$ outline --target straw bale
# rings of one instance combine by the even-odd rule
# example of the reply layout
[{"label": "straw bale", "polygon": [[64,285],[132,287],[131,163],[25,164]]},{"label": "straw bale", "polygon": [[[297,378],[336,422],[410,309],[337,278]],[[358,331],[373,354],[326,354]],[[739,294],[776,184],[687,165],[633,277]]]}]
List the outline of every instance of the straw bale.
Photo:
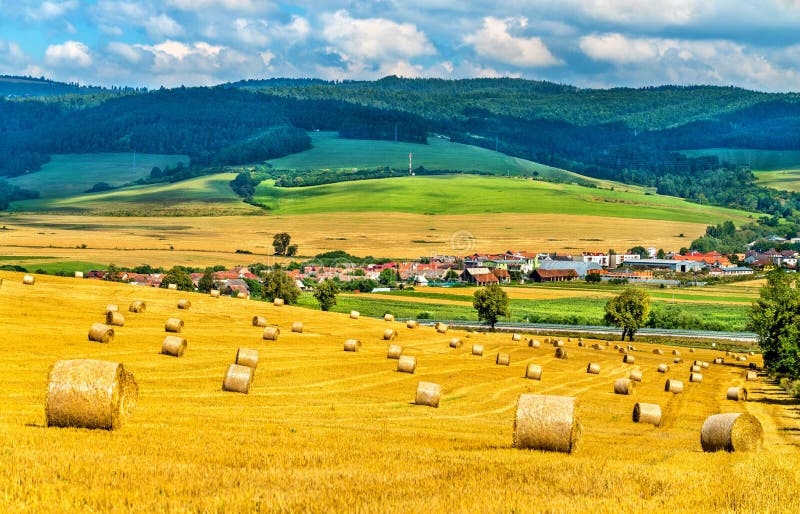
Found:
[{"label": "straw bale", "polygon": [[698,373],[702,370],[701,366],[696,365],[692,365],[690,368],[690,372],[697,373]]},{"label": "straw bale", "polygon": [[393,314],[387,313],[384,316],[384,321],[389,321],[387,322],[395,321],[395,318]]},{"label": "straw bale", "polygon": [[629,395],[633,392],[634,382],[628,378],[618,378],[614,383],[614,390],[615,394],[625,395]]},{"label": "straw bale", "polygon": [[356,352],[360,351],[361,346],[361,342],[356,339],[347,339],[344,343],[344,351],[352,352]]},{"label": "straw bale", "polygon": [[629,353],[628,352],[625,348],[620,348],[618,351],[619,353],[624,355]]},{"label": "straw bale", "polygon": [[146,308],[146,305],[144,301],[138,300],[134,300],[129,306],[129,311],[135,313],[141,313],[145,312]]},{"label": "straw bale", "polygon": [[638,423],[646,423],[651,424],[657,427],[660,426],[662,418],[661,408],[658,404],[644,403],[636,403],[633,410],[632,417],[633,422]]},{"label": "straw bale", "polygon": [[291,331],[297,333],[303,333],[303,322],[293,322],[292,324]]},{"label": "straw bale", "polygon": [[169,283],[167,288],[170,290],[177,290],[177,284],[175,283]]},{"label": "straw bale", "polygon": [[280,329],[277,327],[265,327],[262,337],[264,340],[268,340],[277,341],[279,337],[280,333]]},{"label": "straw bale", "polygon": [[704,360],[701,364],[701,367],[704,368],[709,368],[709,362],[705,361]]},{"label": "straw bale", "polygon": [[280,298],[275,298],[273,302],[273,305],[276,306],[283,306],[285,303],[284,299]]},{"label": "straw bale", "polygon": [[438,332],[443,334],[447,332],[449,328],[447,324],[443,323],[436,323],[435,327],[437,331]]},{"label": "straw bale", "polygon": [[600,372],[600,365],[597,363],[589,363],[587,367],[587,373],[592,374],[599,374]]},{"label": "straw bale", "polygon": [[714,364],[724,364],[724,358],[720,357],[718,357],[713,360]]},{"label": "straw bale", "polygon": [[748,392],[746,388],[740,387],[729,387],[726,394],[726,399],[728,400],[741,401],[739,400],[747,401],[748,397]]},{"label": "straw bale", "polygon": [[86,359],[79,360],[61,360],[56,362],[49,371],[46,410],[47,426],[114,430],[120,428],[132,414],[138,400],[138,387],[132,374],[120,363]]},{"label": "straw bale", "polygon": [[219,298],[220,296],[220,291],[216,289],[211,289],[209,295],[214,298]]},{"label": "straw bale", "polygon": [[258,350],[252,349],[243,348],[239,348],[236,354],[234,363],[241,366],[246,366],[254,369],[254,371],[257,367],[259,359],[259,354]]},{"label": "straw bale", "polygon": [[414,329],[418,328],[419,324],[418,321],[414,320],[408,320],[406,324],[407,328],[412,329]]},{"label": "straw bale", "polygon": [[441,394],[441,386],[437,384],[428,382],[419,382],[416,393],[415,400],[415,404],[428,406],[438,408]]},{"label": "straw bale", "polygon": [[528,342],[528,346],[534,348],[540,348],[540,344],[541,345],[540,341],[533,339],[532,339]]},{"label": "straw bale", "polygon": [[496,364],[499,365],[505,366],[509,366],[510,362],[510,355],[506,353],[498,353],[496,357]]},{"label": "straw bale", "polygon": [[463,346],[463,342],[460,338],[454,337],[449,341],[449,347],[454,348],[460,348]]},{"label": "straw bale", "polygon": [[351,310],[349,315],[351,319],[359,319],[360,315],[359,311]]},{"label": "straw bale", "polygon": [[34,285],[35,283],[35,277],[31,275],[24,275],[23,280],[23,284],[26,285]]},{"label": "straw bale", "polygon": [[636,350],[635,346],[631,345],[628,345],[627,348],[627,350],[631,351],[635,351]]},{"label": "straw bale", "polygon": [[395,330],[391,329],[386,329],[383,334],[383,338],[384,340],[388,340],[390,341],[395,340],[398,338],[398,334]]},{"label": "straw bale", "polygon": [[266,327],[267,325],[267,321],[266,317],[257,315],[252,318],[252,326],[259,327]]},{"label": "straw bale", "polygon": [[397,370],[399,372],[411,373],[412,375],[415,371],[416,367],[416,358],[413,356],[409,356],[403,355],[398,359]]},{"label": "straw bale", "polygon": [[106,312],[106,324],[114,326],[124,326],[125,320],[124,315],[118,311]]},{"label": "straw bale", "polygon": [[558,347],[555,351],[555,357],[559,359],[568,359],[568,355],[566,349],[562,347]]},{"label": "straw bale", "polygon": [[667,373],[670,369],[669,365],[662,363],[658,365],[657,371],[660,373]]},{"label": "straw bale", "polygon": [[553,342],[553,346],[558,348],[560,347],[564,347],[565,344],[563,340],[557,340]]},{"label": "straw bale", "polygon": [[606,349],[606,346],[598,343],[597,343],[593,345],[593,347],[595,350],[602,351]]},{"label": "straw bale", "polygon": [[387,356],[388,359],[399,359],[402,354],[403,350],[402,346],[394,344],[390,344],[388,349]]},{"label": "straw bale", "polygon": [[222,388],[225,391],[247,394],[249,393],[254,377],[254,369],[250,367],[237,364],[231,364],[228,369],[224,378]]},{"label": "straw bale", "polygon": [[80,279],[84,278],[84,273],[81,271],[75,271],[74,274],[74,278],[80,278]]},{"label": "straw bale", "polygon": [[191,308],[191,301],[187,299],[179,299],[177,306],[180,309],[187,310]]},{"label": "straw bale", "polygon": [[113,341],[114,337],[114,329],[102,323],[94,323],[90,328],[88,335],[88,340],[103,343],[109,343]]},{"label": "straw bale", "polygon": [[681,355],[680,351],[676,349],[673,349],[672,351],[672,355],[674,356],[678,356]]},{"label": "straw bale", "polygon": [[169,318],[165,323],[165,331],[167,332],[180,333],[183,329],[184,323],[181,319],[175,318]]},{"label": "straw bale", "polygon": [[679,380],[671,379],[667,379],[665,383],[665,392],[669,392],[673,393],[678,394],[683,392],[683,382]]},{"label": "straw bale", "polygon": [[761,423],[752,415],[745,413],[714,414],[705,420],[701,430],[701,445],[704,452],[729,451],[750,451],[760,448],[763,440],[763,431]]},{"label": "straw bale", "polygon": [[521,334],[515,333],[513,334],[512,335],[512,341],[520,341],[522,337]]},{"label": "straw bale", "polygon": [[[620,345],[616,344],[614,346],[614,350],[618,350],[620,349]],[[593,346],[595,347],[598,345],[596,344]]]},{"label": "straw bale", "polygon": [[623,363],[631,364],[635,363],[635,358],[633,355],[627,354],[623,356]]},{"label": "straw bale", "polygon": [[483,356],[484,346],[479,344],[473,344],[471,352],[472,355],[479,356]]},{"label": "straw bale", "polygon": [[737,361],[747,361],[747,357],[745,356],[738,356],[737,359]]},{"label": "straw bale", "polygon": [[630,371],[629,375],[629,379],[633,381],[636,381],[641,382],[642,380],[642,373],[641,369],[634,369]]},{"label": "straw bale", "polygon": [[541,380],[542,373],[543,369],[540,365],[532,364],[532,363],[527,366],[525,374],[525,378],[537,380]]},{"label": "straw bale", "polygon": [[118,305],[114,304],[108,304],[105,311],[106,313],[111,312],[115,312],[119,311]]},{"label": "straw bale", "polygon": [[689,348],[689,352],[692,353],[696,352],[695,351],[695,348]]},{"label": "straw bale", "polygon": [[662,355],[664,354],[663,350],[657,348],[653,350],[653,353],[657,355]]},{"label": "straw bale", "polygon": [[748,381],[753,381],[757,380],[757,373],[754,371],[747,371],[745,377],[747,382]]},{"label": "straw bale", "polygon": [[699,383],[701,382],[703,377],[701,373],[690,373],[689,383],[690,382]]},{"label": "straw bale", "polygon": [[680,357],[676,357],[673,359],[673,363],[677,364],[682,363],[682,359]]},{"label": "straw bale", "polygon": [[184,355],[187,345],[187,339],[177,336],[167,335],[162,343],[161,354],[177,357],[180,357]]},{"label": "straw bale", "polygon": [[513,432],[513,446],[522,449],[531,449],[571,453],[575,448],[580,436],[579,424],[575,415],[577,401],[574,397],[528,394],[521,394],[518,400]]},{"label": "straw bale", "polygon": [[582,341],[578,341],[577,345],[578,347],[582,347],[584,346],[584,342]]}]

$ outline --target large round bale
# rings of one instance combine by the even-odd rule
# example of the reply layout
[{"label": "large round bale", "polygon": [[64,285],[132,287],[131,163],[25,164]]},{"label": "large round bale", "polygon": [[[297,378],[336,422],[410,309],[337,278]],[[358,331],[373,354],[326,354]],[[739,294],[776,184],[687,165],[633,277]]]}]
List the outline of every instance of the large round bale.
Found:
[{"label": "large round bale", "polygon": [[590,374],[599,374],[600,372],[600,365],[597,363],[589,363],[587,367],[587,368],[586,372]]},{"label": "large round bale", "polygon": [[743,361],[741,362],[747,361],[747,357],[745,356],[738,356],[736,360],[739,361]]},{"label": "large round bale", "polygon": [[418,385],[415,398],[415,404],[428,406],[438,408],[441,394],[441,386],[437,384],[428,382],[420,382]]},{"label": "large round bale", "polygon": [[463,342],[460,338],[454,337],[450,339],[449,343],[449,347],[454,348],[460,348],[463,346]]},{"label": "large round bale", "polygon": [[675,349],[672,350],[672,355],[675,356],[679,356],[681,354],[679,350]]},{"label": "large round bale", "polygon": [[689,348],[689,352],[692,353],[696,352],[695,351],[695,348]]},{"label": "large round bale", "polygon": [[106,324],[116,326],[124,326],[125,319],[123,314],[118,311],[106,312]]},{"label": "large round bale", "polygon": [[720,357],[718,357],[713,360],[714,365],[715,364],[724,364],[724,358]]},{"label": "large round bale", "polygon": [[701,430],[701,445],[704,452],[729,451],[751,451],[760,447],[763,439],[763,431],[761,423],[752,415],[745,413],[714,414],[705,420]]},{"label": "large round bale", "polygon": [[396,331],[392,329],[385,329],[383,335],[383,339],[386,340],[391,340],[389,341],[395,340],[399,337]]},{"label": "large round bale", "polygon": [[101,323],[94,323],[90,328],[88,335],[88,340],[103,343],[109,343],[113,341],[114,337],[114,329],[105,324]]},{"label": "large round bale", "polygon": [[169,318],[165,323],[165,332],[180,333],[183,329],[184,323],[181,319],[175,318]]},{"label": "large round bale", "polygon": [[730,351],[726,351],[725,354],[725,356],[731,356],[731,352]]},{"label": "large round bale", "polygon": [[658,365],[657,371],[660,373],[667,373],[669,370],[670,369],[669,365],[662,363]]},{"label": "large round bale", "polygon": [[541,380],[542,373],[543,369],[540,365],[533,364],[531,363],[526,367],[525,378],[537,380]]},{"label": "large round bale", "polygon": [[696,359],[693,363],[694,366],[701,366],[703,361],[697,360]]},{"label": "large round bale", "polygon": [[657,355],[662,355],[664,354],[663,350],[657,348],[653,350],[653,353]]},{"label": "large round bale", "polygon": [[622,362],[628,364],[634,364],[635,362],[635,358],[633,355],[627,354],[623,357],[623,358]]},{"label": "large round bale", "polygon": [[651,424],[657,427],[661,424],[662,415],[660,406],[658,404],[642,403],[636,403],[633,410],[632,417],[633,422],[638,423],[646,423]]},{"label": "large round bale", "polygon": [[250,367],[236,364],[231,364],[228,369],[224,378],[222,388],[225,391],[248,394],[252,385],[254,374],[254,369]]},{"label": "large round bale", "polygon": [[747,401],[748,395],[747,389],[740,387],[731,387],[727,389],[726,398],[727,400],[740,401],[740,400]]},{"label": "large round bale", "polygon": [[187,310],[191,308],[191,301],[187,299],[179,299],[177,306],[180,309]]},{"label": "large round bale", "polygon": [[344,342],[344,351],[351,352],[358,352],[361,347],[361,342],[356,339],[349,339]]},{"label": "large round bale", "polygon": [[683,393],[683,382],[679,380],[671,379],[667,379],[665,383],[665,389],[664,387],[665,392],[670,392],[676,394]]},{"label": "large round bale", "polygon": [[74,274],[74,278],[80,278],[80,279],[84,278],[84,273],[81,271],[75,271]]},{"label": "large round bale", "polygon": [[512,335],[512,341],[520,341],[522,337],[521,334],[515,333],[513,334]]},{"label": "large round bale", "polygon": [[170,290],[177,290],[177,288],[178,288],[176,283],[169,283],[167,288]]},{"label": "large round bale", "polygon": [[266,327],[267,325],[267,321],[266,317],[257,315],[252,318],[252,326],[259,327]]},{"label": "large round bale", "polygon": [[360,315],[359,311],[351,310],[350,313],[349,317],[352,319],[359,319]]},{"label": "large round bale", "polygon": [[177,336],[166,335],[162,343],[161,354],[177,357],[180,357],[184,355],[187,345],[187,339]]},{"label": "large round bale", "polygon": [[449,328],[447,324],[439,322],[435,324],[435,328],[438,333],[442,333],[443,334],[447,332]]},{"label": "large round bale", "polygon": [[506,353],[498,353],[496,357],[496,364],[499,365],[505,366],[509,366],[510,362],[510,355]]},{"label": "large round bale", "polygon": [[121,363],[85,359],[81,360],[61,360],[56,362],[49,372],[46,405],[47,426],[114,430],[120,428],[130,416],[135,408],[138,397],[138,387],[132,374]]},{"label": "large round bale", "polygon": [[213,298],[219,298],[220,296],[220,291],[217,289],[211,289],[209,295]]},{"label": "large round bale", "polygon": [[303,333],[303,322],[293,322],[292,324],[291,331],[297,333]]},{"label": "large round bale", "polygon": [[622,395],[629,395],[633,392],[634,382],[628,378],[619,378],[614,383],[614,393]]},{"label": "large round bale", "polygon": [[534,348],[540,348],[541,345],[540,341],[532,339],[528,342],[528,346]]},{"label": "large round bale", "polygon": [[584,343],[581,339],[581,341],[578,341],[577,346],[580,347],[584,347]]},{"label": "large round bale", "polygon": [[105,311],[106,313],[111,312],[118,312],[119,310],[118,305],[114,304],[108,304]]},{"label": "large round bale", "polygon": [[702,374],[693,372],[691,374],[690,372],[689,382],[692,383],[698,383],[702,382],[702,378],[703,378]]},{"label": "large round bale", "polygon": [[513,446],[522,449],[531,449],[571,453],[575,448],[580,436],[579,425],[575,415],[577,401],[574,397],[528,394],[521,394],[518,400],[513,432]]},{"label": "large round bale", "polygon": [[619,348],[618,352],[621,354],[627,354],[628,352],[629,351],[624,348]]},{"label": "large round bale", "polygon": [[275,298],[273,301],[273,305],[276,306],[283,306],[285,303],[284,299],[280,298]]},{"label": "large round bale", "polygon": [[709,362],[705,361],[704,360],[701,364],[701,367],[704,368],[709,368]]},{"label": "large round bale", "polygon": [[636,351],[636,350],[635,346],[631,345],[628,345],[627,348],[627,350],[632,351]]},{"label": "large round bale", "polygon": [[696,365],[692,365],[690,368],[690,372],[696,373],[701,371],[702,368],[701,367]]},{"label": "large round bale", "polygon": [[23,280],[23,284],[26,285],[34,285],[35,283],[35,277],[31,275],[24,275]]},{"label": "large round bale", "polygon": [[556,340],[553,342],[553,346],[558,348],[566,346],[563,340]]},{"label": "large round bale", "polygon": [[403,350],[402,346],[394,344],[390,344],[388,349],[387,356],[388,359],[399,359],[402,354]]},{"label": "large round bale", "polygon": [[558,347],[555,351],[555,357],[559,359],[568,359],[568,355],[566,349],[562,347]]},{"label": "large round bale", "polygon": [[415,371],[416,367],[416,358],[413,356],[407,356],[403,355],[398,359],[397,370],[399,372],[411,373],[412,375]]},{"label": "large round bale", "polygon": [[479,344],[473,344],[471,351],[471,354],[475,356],[482,356],[484,351],[484,346]]},{"label": "large round bale", "polygon": [[680,357],[676,357],[673,359],[673,363],[676,364],[682,363],[682,359]]},{"label": "large round bale", "polygon": [[411,329],[415,329],[418,328],[419,325],[418,321],[414,320],[408,320],[406,323],[407,328]]},{"label": "large round bale", "polygon": [[395,318],[393,314],[387,313],[384,316],[384,321],[390,322],[395,320]]},{"label": "large round bale", "polygon": [[641,369],[634,369],[630,371],[629,375],[629,379],[633,381],[641,382],[642,380],[642,373]]},{"label": "large round bale", "polygon": [[747,371],[745,377],[746,381],[756,381],[758,377],[756,371]]},{"label": "large round bale", "polygon": [[593,345],[593,349],[600,351],[602,351],[606,349],[606,346],[598,343],[597,343]]},{"label": "large round bale", "polygon": [[255,370],[257,367],[259,359],[259,354],[258,350],[245,348],[238,348],[235,358],[235,364],[242,366],[250,367]]},{"label": "large round bale", "polygon": [[277,327],[265,327],[262,337],[264,340],[268,340],[277,341],[279,337],[280,333],[280,329]]},{"label": "large round bale", "polygon": [[134,300],[129,306],[129,311],[135,313],[141,313],[145,312],[146,308],[146,305],[144,301],[138,300]]}]

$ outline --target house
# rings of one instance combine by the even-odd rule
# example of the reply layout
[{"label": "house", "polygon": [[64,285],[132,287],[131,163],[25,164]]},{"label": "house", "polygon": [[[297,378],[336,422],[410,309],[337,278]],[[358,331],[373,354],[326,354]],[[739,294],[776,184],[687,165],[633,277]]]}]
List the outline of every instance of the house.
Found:
[{"label": "house", "polygon": [[625,263],[626,266],[638,267],[642,268],[661,269],[679,272],[694,272],[704,269],[704,263],[690,260],[688,261],[683,261],[671,259],[641,259],[639,260],[632,260]]},{"label": "house", "polygon": [[246,282],[242,279],[229,279],[225,281],[222,290],[223,294],[243,298],[250,298],[250,293],[249,288]]},{"label": "house", "polygon": [[511,276],[508,270],[499,268],[495,268],[491,273],[497,277],[499,283],[504,284],[509,284],[511,281]]},{"label": "house", "polygon": [[560,261],[562,260],[542,260],[540,264],[539,270],[574,270],[579,278],[585,278],[588,273],[593,270],[597,271],[602,270],[602,266],[595,262],[577,262],[570,260]]},{"label": "house", "polygon": [[737,276],[752,275],[754,271],[750,268],[746,267],[734,266],[729,267],[715,267],[708,272],[709,276],[720,277]]},{"label": "house", "polygon": [[728,258],[719,252],[710,252],[704,253],[693,251],[683,255],[677,254],[672,257],[673,260],[686,261],[693,261],[702,263],[708,266],[719,267],[723,267],[732,266]]},{"label": "house", "polygon": [[479,286],[483,286],[493,284],[498,284],[499,282],[498,278],[486,267],[480,267],[478,268],[468,268],[461,274],[460,279],[465,282],[471,283]]},{"label": "house", "polygon": [[532,273],[532,279],[536,282],[552,282],[569,281],[578,279],[578,273],[573,269],[561,269],[547,270],[539,268]]}]

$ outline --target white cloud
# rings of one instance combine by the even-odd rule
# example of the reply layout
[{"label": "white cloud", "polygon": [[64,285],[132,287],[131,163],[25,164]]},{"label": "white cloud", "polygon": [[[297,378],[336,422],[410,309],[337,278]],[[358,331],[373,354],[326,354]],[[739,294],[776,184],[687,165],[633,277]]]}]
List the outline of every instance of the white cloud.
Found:
[{"label": "white cloud", "polygon": [[131,64],[139,64],[143,59],[142,49],[138,48],[135,46],[119,42],[112,42],[107,45],[106,49],[109,54],[113,56],[117,56],[121,58],[125,61]]},{"label": "white cloud", "polygon": [[91,67],[92,61],[91,52],[87,46],[82,42],[70,40],[62,44],[57,44],[48,46],[45,52],[45,62],[51,66],[77,66],[83,68]]},{"label": "white cloud", "polygon": [[582,37],[579,42],[579,46],[584,53],[594,60],[621,63],[642,62],[654,59],[662,55],[662,49],[671,47],[669,40],[634,38],[630,38],[618,33],[597,35],[590,35]]},{"label": "white cloud", "polygon": [[624,24],[633,24],[650,26],[675,25],[679,26],[692,24],[715,8],[713,0],[569,0],[567,2],[586,15],[595,19]]},{"label": "white cloud", "polygon": [[473,47],[479,56],[520,67],[526,68],[552,66],[563,64],[561,60],[557,59],[539,37],[515,37],[508,31],[515,25],[520,28],[526,28],[527,18],[509,18],[501,20],[490,16],[483,19],[483,25],[480,30],[463,38],[463,42]]},{"label": "white cloud", "polygon": [[27,18],[31,20],[50,20],[58,18],[62,16],[69,11],[77,8],[79,5],[77,0],[67,0],[62,2],[48,1],[43,2],[35,7],[28,7],[25,11]]},{"label": "white cloud", "polygon": [[0,64],[19,65],[25,63],[28,58],[18,43],[11,41],[5,41],[0,38]]},{"label": "white cloud", "polygon": [[157,16],[150,16],[144,24],[144,26],[150,36],[156,39],[159,39],[165,37],[174,37],[183,34],[184,30],[182,26],[166,14],[161,14]]},{"label": "white cloud", "polygon": [[192,11],[196,11],[214,9],[218,8],[229,11],[242,12],[262,12],[272,10],[271,4],[262,0],[170,0],[167,4],[179,10]]}]

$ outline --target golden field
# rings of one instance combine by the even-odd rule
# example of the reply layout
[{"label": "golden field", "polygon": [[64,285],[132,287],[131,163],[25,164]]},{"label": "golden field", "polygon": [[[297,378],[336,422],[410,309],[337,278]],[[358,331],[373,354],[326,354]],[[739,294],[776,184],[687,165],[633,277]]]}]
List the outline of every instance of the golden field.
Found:
[{"label": "golden field", "polygon": [[[4,383],[0,414],[3,459],[0,463],[0,509],[7,512],[584,512],[799,512],[798,405],[763,378],[749,384],[751,402],[725,401],[726,388],[743,384],[744,363],[711,365],[700,384],[688,384],[688,368],[694,358],[711,362],[719,350],[680,348],[684,361],[663,375],[654,371],[659,363],[673,361],[667,346],[663,356],[652,354],[653,345],[636,343],[635,361],[645,377],[632,396],[613,395],[612,383],[632,369],[615,350],[596,351],[568,342],[569,360],[555,360],[552,347],[530,348],[504,334],[437,333],[430,327],[407,329],[404,324],[271,305],[260,302],[41,275],[34,286],[23,286],[21,274],[4,272],[0,294],[0,320],[3,330],[0,372]],[[44,412],[48,369],[57,359],[90,358],[122,362],[135,375],[141,393],[133,417],[118,431],[46,428]],[[512,448],[512,427],[517,396],[529,392],[577,397],[582,436],[575,452],[569,455]],[[742,411],[757,416],[765,430],[764,449],[750,453],[702,453],[699,439],[701,424],[710,414]],[[222,392],[222,378],[238,347],[259,349],[261,360],[249,395]],[[107,303],[117,303],[127,318],[111,344],[90,343],[87,339],[89,325],[101,320]],[[189,348],[181,359],[159,355],[166,318],[183,318]],[[395,372],[396,361],[386,359],[387,343],[379,338],[387,326],[396,329],[405,354],[418,357],[415,375]],[[666,419],[661,428],[631,423],[631,412],[636,401],[660,403]],[[444,388],[439,409],[412,405],[418,381],[436,382]],[[251,326],[252,316],[261,314],[283,331],[278,342],[262,341],[261,329]],[[665,378],[683,379],[686,392],[676,396],[662,391]],[[541,382],[522,378],[527,363],[545,367]],[[346,338],[360,338],[364,347],[356,354],[342,351]],[[129,313],[126,306],[136,298],[147,302],[146,313]],[[499,350],[511,355],[511,366],[496,366],[493,359]],[[470,356],[470,345],[476,341],[486,345],[484,357]],[[584,372],[589,361],[601,364],[599,376]],[[304,334],[289,332],[292,321],[304,321]],[[179,297],[192,300],[190,311],[176,309]],[[466,341],[461,349],[447,347],[453,335]]]}]

